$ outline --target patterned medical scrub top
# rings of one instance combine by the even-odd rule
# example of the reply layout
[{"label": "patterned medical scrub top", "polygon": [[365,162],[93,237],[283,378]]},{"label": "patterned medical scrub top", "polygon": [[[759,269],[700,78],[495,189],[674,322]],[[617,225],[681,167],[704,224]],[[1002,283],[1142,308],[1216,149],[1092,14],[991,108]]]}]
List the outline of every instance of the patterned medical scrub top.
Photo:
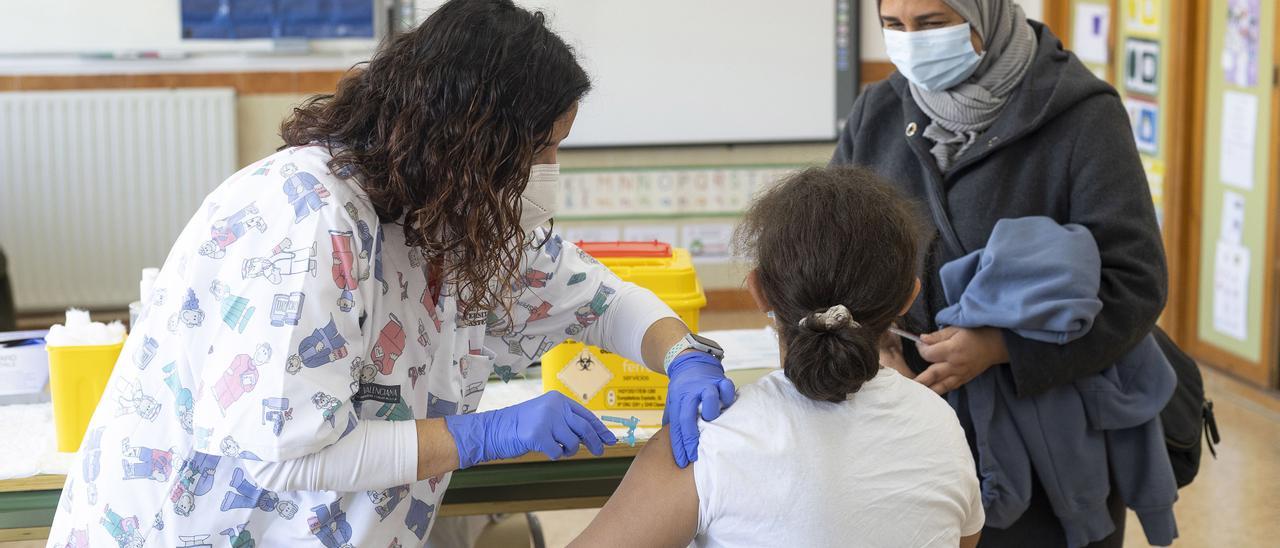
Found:
[{"label": "patterned medical scrub top", "polygon": [[540,229],[531,236],[512,314],[459,316],[451,289],[442,283],[440,266],[406,244],[400,225],[380,224],[368,198],[354,181],[334,176],[325,165],[331,156],[321,147],[286,149],[238,172],[214,191],[182,232],[163,266],[152,298],[126,344],[67,481],[50,538],[53,546],[355,546],[377,548],[422,545],[451,476],[368,492],[273,492],[259,485],[243,465],[247,461],[285,461],[318,452],[345,436],[361,421],[423,419],[475,411],[491,372],[507,380],[553,345],[570,336],[594,342],[594,326],[623,282],[579,249]]}]

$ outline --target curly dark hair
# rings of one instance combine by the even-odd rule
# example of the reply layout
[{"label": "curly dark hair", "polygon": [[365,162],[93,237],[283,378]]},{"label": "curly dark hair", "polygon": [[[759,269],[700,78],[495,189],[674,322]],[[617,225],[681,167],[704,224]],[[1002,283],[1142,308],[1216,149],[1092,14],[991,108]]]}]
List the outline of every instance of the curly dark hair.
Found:
[{"label": "curly dark hair", "polygon": [[456,287],[459,309],[464,312],[505,309],[512,281],[517,278],[525,236],[520,228],[521,199],[535,155],[551,144],[553,127],[590,90],[590,81],[569,46],[546,26],[544,13],[521,9],[508,0],[453,0],[444,4],[417,28],[391,39],[367,62],[344,77],[333,94],[315,95],[296,108],[281,127],[285,146],[326,145],[332,157],[328,165],[335,174],[355,178],[369,196],[382,222],[403,221],[407,242],[443,262],[446,281]]}]

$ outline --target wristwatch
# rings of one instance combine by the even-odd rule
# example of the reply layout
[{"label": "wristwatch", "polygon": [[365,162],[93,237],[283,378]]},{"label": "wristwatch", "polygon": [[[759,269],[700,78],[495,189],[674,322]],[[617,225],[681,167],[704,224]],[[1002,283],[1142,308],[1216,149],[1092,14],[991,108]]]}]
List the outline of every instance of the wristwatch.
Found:
[{"label": "wristwatch", "polygon": [[666,354],[664,358],[663,366],[664,372],[668,368],[672,361],[680,354],[686,350],[695,350],[709,354],[718,360],[722,360],[724,356],[724,352],[721,346],[713,340],[693,333],[689,333],[674,345],[671,348]]}]

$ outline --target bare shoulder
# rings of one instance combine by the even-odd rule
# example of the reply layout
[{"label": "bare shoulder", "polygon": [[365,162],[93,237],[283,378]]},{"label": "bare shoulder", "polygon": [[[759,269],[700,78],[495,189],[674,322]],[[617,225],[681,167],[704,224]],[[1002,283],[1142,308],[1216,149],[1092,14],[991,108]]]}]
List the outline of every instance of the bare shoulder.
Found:
[{"label": "bare shoulder", "polygon": [[[692,466],[682,469],[675,465],[667,429],[663,428],[649,440],[635,459],[618,488],[590,525],[570,546],[575,547],[598,546],[632,547],[687,546],[695,536],[698,517],[698,498],[694,482]],[[664,527],[653,527],[652,523],[664,523]]]}]

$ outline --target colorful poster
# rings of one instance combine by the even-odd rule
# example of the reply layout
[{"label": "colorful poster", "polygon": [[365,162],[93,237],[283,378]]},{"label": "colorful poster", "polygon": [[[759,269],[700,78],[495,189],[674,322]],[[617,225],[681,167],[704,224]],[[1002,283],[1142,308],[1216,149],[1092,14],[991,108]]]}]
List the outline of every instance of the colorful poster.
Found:
[{"label": "colorful poster", "polygon": [[1125,63],[1125,87],[1127,91],[1154,97],[1158,92],[1160,64],[1160,44],[1151,40],[1130,38],[1125,41],[1126,50]]},{"label": "colorful poster", "polygon": [[1110,26],[1110,6],[1099,4],[1086,4],[1082,3],[1075,6],[1074,25],[1072,37],[1072,50],[1084,63],[1106,64],[1108,60],[1108,42]]},{"label": "colorful poster", "polygon": [[735,225],[728,223],[709,223],[707,224],[686,224],[683,228],[682,240],[683,246],[689,250],[695,262],[727,262],[731,257],[731,246]]},{"label": "colorful poster", "polygon": [[1159,152],[1159,113],[1157,104],[1150,101],[1129,97],[1124,102],[1129,114],[1136,144],[1139,151],[1149,155],[1156,156]]},{"label": "colorful poster", "polygon": [[1260,21],[1261,13],[1258,0],[1228,0],[1228,11],[1222,58],[1224,75],[1228,83],[1240,87],[1252,87],[1258,84],[1258,64],[1260,33]]},{"label": "colorful poster", "polygon": [[1156,36],[1159,32],[1161,0],[1121,0],[1124,10],[1125,29],[1131,33]]}]

